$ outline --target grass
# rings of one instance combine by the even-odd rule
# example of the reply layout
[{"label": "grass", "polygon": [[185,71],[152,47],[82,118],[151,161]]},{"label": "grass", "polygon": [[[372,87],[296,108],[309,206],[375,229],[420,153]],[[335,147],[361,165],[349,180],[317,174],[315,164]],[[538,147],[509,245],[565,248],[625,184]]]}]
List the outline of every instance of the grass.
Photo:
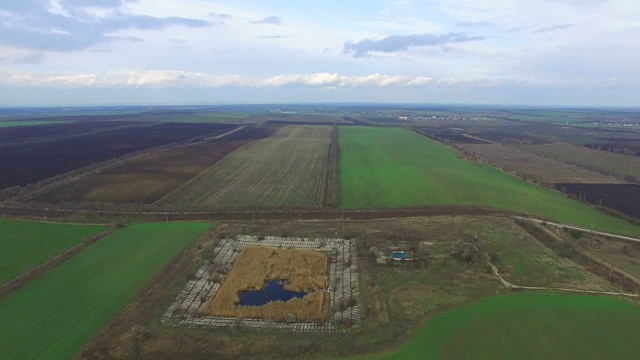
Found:
[{"label": "grass", "polygon": [[14,220],[0,218],[0,284],[17,276],[21,273],[30,268],[41,264],[60,253],[80,243],[84,240],[105,230],[107,226],[56,224]]},{"label": "grass", "polygon": [[133,225],[120,230],[67,261],[51,272],[35,280],[23,288],[0,301],[0,359],[68,359],[73,357],[93,335],[130,301],[161,268],[192,241],[210,227],[209,223],[175,223],[171,224],[145,224]]},{"label": "grass", "polygon": [[0,128],[21,127],[30,126],[49,125],[62,124],[71,123],[68,121],[54,121],[43,120],[39,121],[0,121]]},{"label": "grass", "polygon": [[483,206],[527,213],[539,217],[593,229],[632,236],[640,236],[640,228],[626,221],[605,214],[595,209],[559,194],[530,184],[487,165],[459,159],[455,151],[443,145],[405,129],[394,128],[342,127],[339,131],[340,157],[339,162],[339,176],[341,207],[348,209],[371,208],[394,208],[428,206]]},{"label": "grass", "polygon": [[329,148],[331,128],[327,126],[287,126],[280,129],[271,137],[248,144],[236,150],[214,165],[205,170],[164,197],[157,203],[163,205],[185,205],[206,208],[263,207],[280,207],[319,206],[323,198],[323,188]]},{"label": "grass", "polygon": [[[267,318],[278,320],[287,320],[287,315],[292,315],[299,321],[321,320],[325,317],[324,296],[324,291],[328,266],[328,256],[319,252],[297,249],[289,249],[285,250],[259,247],[248,247],[242,251],[220,288],[207,306],[208,314],[215,316],[234,317]],[[239,292],[249,290],[261,290],[267,280],[286,280],[284,287],[288,291],[305,292],[309,293],[300,299],[293,299],[286,302],[278,301],[269,303],[260,307],[237,306]]]},{"label": "grass", "polygon": [[554,143],[555,144],[533,145],[522,145],[518,148],[551,158],[621,177],[632,176],[640,181],[640,157],[618,154],[606,151],[590,149],[585,147],[575,146],[566,144]]},{"label": "grass", "polygon": [[429,320],[399,349],[393,352],[376,356],[368,355],[362,358],[399,359],[520,359],[525,358],[548,359],[610,359],[635,358],[640,350],[640,307],[626,301],[606,297],[548,294],[543,293],[535,294],[526,293],[491,297],[438,314]]}]

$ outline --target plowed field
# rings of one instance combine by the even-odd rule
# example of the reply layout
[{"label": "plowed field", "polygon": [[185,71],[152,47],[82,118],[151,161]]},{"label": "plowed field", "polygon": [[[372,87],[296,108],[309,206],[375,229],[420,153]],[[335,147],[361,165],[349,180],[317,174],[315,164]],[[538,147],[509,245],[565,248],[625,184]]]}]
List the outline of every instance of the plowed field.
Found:
[{"label": "plowed field", "polygon": [[271,137],[245,145],[176,189],[160,200],[158,204],[209,208],[268,207],[278,206],[285,207],[318,206],[322,204],[325,173],[327,166],[331,129],[327,126],[288,126],[280,129]]},{"label": "plowed field", "polygon": [[81,179],[67,184],[38,197],[36,201],[56,203],[67,201],[83,201],[104,202],[153,203],[165,195],[218,161],[228,154],[250,141],[267,137],[273,133],[274,128],[249,126],[234,133],[225,136],[220,139],[163,151],[155,152],[99,174]]}]

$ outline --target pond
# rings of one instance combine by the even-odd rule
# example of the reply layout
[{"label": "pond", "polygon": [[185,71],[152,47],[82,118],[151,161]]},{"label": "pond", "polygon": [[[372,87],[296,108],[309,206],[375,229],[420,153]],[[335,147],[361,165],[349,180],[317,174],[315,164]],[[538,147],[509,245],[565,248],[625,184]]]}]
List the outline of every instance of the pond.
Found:
[{"label": "pond", "polygon": [[261,306],[276,301],[281,301],[285,302],[295,298],[302,298],[308,293],[289,291],[284,289],[284,280],[268,280],[264,285],[262,289],[258,291],[253,290],[240,292],[238,295],[240,300],[239,305],[242,306]]}]

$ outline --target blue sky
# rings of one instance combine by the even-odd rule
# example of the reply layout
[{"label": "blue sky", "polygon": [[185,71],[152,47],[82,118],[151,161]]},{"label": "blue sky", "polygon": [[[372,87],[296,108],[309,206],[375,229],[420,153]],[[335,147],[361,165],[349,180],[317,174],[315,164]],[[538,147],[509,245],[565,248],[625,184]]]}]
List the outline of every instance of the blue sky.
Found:
[{"label": "blue sky", "polygon": [[0,0],[0,105],[195,104],[293,102],[385,102],[616,106],[640,106],[640,96],[640,3],[636,0],[484,0],[295,1],[123,0]]}]

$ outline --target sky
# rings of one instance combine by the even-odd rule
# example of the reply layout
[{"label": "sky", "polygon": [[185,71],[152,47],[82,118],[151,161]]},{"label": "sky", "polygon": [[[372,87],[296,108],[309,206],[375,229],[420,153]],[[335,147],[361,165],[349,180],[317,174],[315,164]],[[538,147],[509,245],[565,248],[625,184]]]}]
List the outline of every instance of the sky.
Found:
[{"label": "sky", "polygon": [[640,106],[640,1],[634,0],[329,0],[227,1],[199,0],[0,0],[0,106],[158,104],[168,105],[201,104],[319,103],[359,102],[364,103],[487,104],[575,106]]}]

